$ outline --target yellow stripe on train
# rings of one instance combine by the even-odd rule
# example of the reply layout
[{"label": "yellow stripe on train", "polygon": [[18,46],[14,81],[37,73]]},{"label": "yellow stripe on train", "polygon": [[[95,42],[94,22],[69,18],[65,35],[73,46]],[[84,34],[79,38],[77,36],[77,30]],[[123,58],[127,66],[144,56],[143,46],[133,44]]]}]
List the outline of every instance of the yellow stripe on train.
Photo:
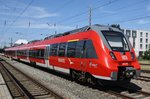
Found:
[{"label": "yellow stripe on train", "polygon": [[68,42],[72,42],[79,41],[79,39],[76,39],[72,40],[68,40]]}]

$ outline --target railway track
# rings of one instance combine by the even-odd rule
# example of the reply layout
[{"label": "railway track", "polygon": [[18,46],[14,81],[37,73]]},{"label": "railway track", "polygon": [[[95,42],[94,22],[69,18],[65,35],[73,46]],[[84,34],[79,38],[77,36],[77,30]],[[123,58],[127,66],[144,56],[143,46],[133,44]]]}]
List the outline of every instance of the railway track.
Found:
[{"label": "railway track", "polygon": [[150,93],[140,90],[133,89],[124,87],[120,87],[116,88],[112,88],[114,89],[110,88],[108,88],[112,90],[108,90],[107,93],[120,97],[124,98],[125,99],[150,99]]},{"label": "railway track", "polygon": [[[146,99],[150,99],[150,93],[139,90],[128,88],[121,87],[117,88],[118,87],[112,88],[111,87],[107,88],[103,87],[105,88],[100,89],[100,90],[113,95],[119,97],[127,99],[144,99],[142,98]],[[39,97],[35,95],[34,99],[35,98],[39,98]],[[93,87],[95,88],[96,87],[97,89],[97,86]],[[8,63],[7,65],[9,65]],[[102,87],[101,85],[100,87]],[[44,98],[46,98],[45,96]]]},{"label": "railway track", "polygon": [[135,79],[137,80],[146,81],[146,82],[150,82],[150,77],[146,76],[141,76]]},{"label": "railway track", "polygon": [[54,92],[48,89],[33,79],[23,73],[9,64],[4,61],[0,61],[0,71],[4,79],[9,90],[11,94],[14,99],[42,99],[40,98],[45,99],[63,99],[63,98]]},{"label": "railway track", "polygon": [[150,64],[148,64],[140,63],[140,65],[150,66]]},{"label": "railway track", "polygon": [[150,70],[141,70],[141,72],[146,73],[150,73]]}]

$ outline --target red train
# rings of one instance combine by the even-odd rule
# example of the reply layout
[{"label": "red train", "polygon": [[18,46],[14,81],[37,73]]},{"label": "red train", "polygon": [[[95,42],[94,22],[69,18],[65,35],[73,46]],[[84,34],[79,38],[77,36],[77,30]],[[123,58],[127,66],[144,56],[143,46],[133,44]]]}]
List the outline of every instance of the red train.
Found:
[{"label": "red train", "polygon": [[130,79],[134,77],[138,77],[140,74],[140,66],[136,58],[134,50],[131,45],[128,39],[122,32],[120,28],[110,26],[106,26],[95,24],[97,25],[87,26],[85,27],[60,34],[54,35],[49,37],[44,40],[31,43],[24,45],[18,46],[5,49],[5,53],[6,55],[19,60],[31,63],[32,64],[41,66],[65,73],[67,73],[71,75],[74,79],[83,79],[89,81],[91,81],[96,78],[99,81],[112,81],[116,82],[123,81],[130,81]]}]

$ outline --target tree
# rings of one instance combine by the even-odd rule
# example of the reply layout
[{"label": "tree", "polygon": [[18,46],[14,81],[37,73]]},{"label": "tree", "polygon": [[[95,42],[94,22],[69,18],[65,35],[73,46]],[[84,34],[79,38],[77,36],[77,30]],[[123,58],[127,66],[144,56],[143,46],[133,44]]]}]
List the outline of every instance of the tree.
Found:
[{"label": "tree", "polygon": [[150,60],[150,48],[149,50],[144,52],[143,60],[144,59],[146,59]]}]

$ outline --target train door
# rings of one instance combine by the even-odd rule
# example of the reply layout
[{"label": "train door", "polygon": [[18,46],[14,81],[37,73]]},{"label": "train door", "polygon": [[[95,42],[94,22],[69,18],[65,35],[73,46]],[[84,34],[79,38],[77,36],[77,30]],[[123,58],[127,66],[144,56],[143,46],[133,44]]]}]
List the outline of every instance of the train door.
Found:
[{"label": "train door", "polygon": [[29,50],[26,50],[27,59],[29,62]]},{"label": "train door", "polygon": [[96,65],[96,63],[91,59],[96,59],[97,57],[95,50],[93,45],[92,40],[85,40],[82,42],[83,44],[81,52],[81,61],[80,65],[82,73],[83,72],[87,72],[88,69],[91,64],[92,66],[92,63]]},{"label": "train door", "polygon": [[76,55],[79,59],[80,57],[80,71],[85,72],[86,72],[86,66],[87,62],[86,55],[86,40],[82,40],[78,42],[77,41],[76,52],[77,50]]},{"label": "train door", "polygon": [[17,59],[17,50],[15,50],[15,59]]},{"label": "train door", "polygon": [[44,56],[45,63],[45,67],[49,67],[49,57],[50,45],[48,45],[47,47],[46,45]]}]

